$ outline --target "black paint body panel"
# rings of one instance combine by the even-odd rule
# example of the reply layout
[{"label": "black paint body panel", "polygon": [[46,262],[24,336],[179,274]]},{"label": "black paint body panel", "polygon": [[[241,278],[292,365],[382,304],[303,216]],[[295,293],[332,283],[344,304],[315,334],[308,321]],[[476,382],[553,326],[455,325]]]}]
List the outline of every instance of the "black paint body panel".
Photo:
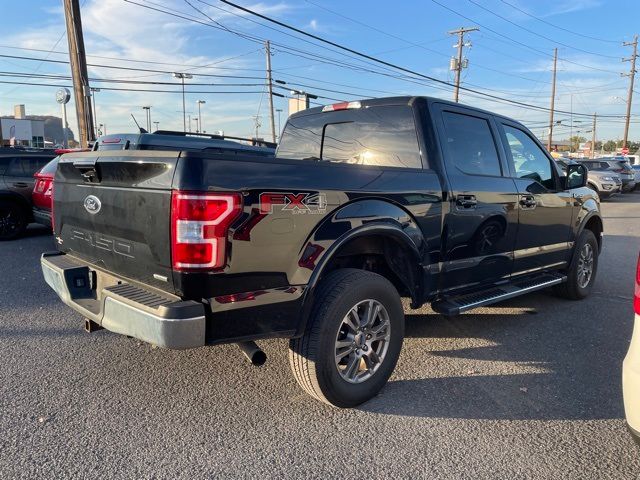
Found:
[{"label": "black paint body panel", "polygon": [[[300,335],[313,298],[313,291],[324,267],[341,246],[361,235],[388,236],[411,252],[414,284],[409,287],[415,306],[443,295],[507,279],[525,270],[562,268],[570,258],[570,245],[590,215],[598,215],[598,202],[586,189],[579,192],[549,191],[535,193],[539,209],[524,212],[519,204],[532,182],[514,177],[508,166],[507,148],[500,135],[501,122],[514,122],[481,110],[420,96],[362,101],[363,107],[379,105],[410,105],[413,109],[423,168],[405,168],[239,155],[229,156],[190,151],[106,151],[64,155],[55,178],[54,212],[55,234],[62,250],[114,274],[207,305],[207,343],[218,343],[241,339]],[[242,193],[242,212],[230,228],[227,240],[227,261],[223,270],[212,273],[184,273],[171,270],[170,212],[172,190]],[[445,110],[480,116],[489,122],[504,174],[481,177],[461,174],[452,169],[440,113]],[[319,201],[303,212],[287,210],[277,205],[264,214],[264,194],[306,195]],[[98,214],[89,214],[83,204],[89,194],[99,198],[102,205]],[[536,251],[535,247],[567,243],[567,247],[548,252]],[[459,199],[471,195],[477,200],[473,208],[461,207]],[[85,163],[94,164],[95,176],[87,180]],[[323,115],[317,108],[294,115]]]}]

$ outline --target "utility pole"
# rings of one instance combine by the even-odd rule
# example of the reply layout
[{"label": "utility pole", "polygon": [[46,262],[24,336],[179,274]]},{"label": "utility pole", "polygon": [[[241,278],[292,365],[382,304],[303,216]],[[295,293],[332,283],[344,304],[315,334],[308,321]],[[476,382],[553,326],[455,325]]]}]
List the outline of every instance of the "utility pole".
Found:
[{"label": "utility pole", "polygon": [[636,72],[635,67],[637,55],[638,38],[638,34],[635,34],[633,42],[624,42],[622,46],[633,46],[633,52],[631,58],[623,58],[622,62],[627,61],[631,61],[631,68],[629,74],[621,74],[624,76],[629,76],[630,80],[627,101],[626,118],[622,148],[627,148],[628,133],[629,129],[631,110],[635,74]]},{"label": "utility pole", "polygon": [[595,153],[596,133],[596,113],[593,114],[592,134],[591,149],[591,153],[590,157],[591,159],[595,158]]},{"label": "utility pole", "polygon": [[551,153],[552,145],[552,140],[554,121],[554,109],[555,99],[556,83],[557,61],[557,47],[554,50],[553,75],[552,73],[552,87],[550,107],[549,132],[547,144],[547,150]]},{"label": "utility pole", "polygon": [[271,130],[272,142],[276,143],[276,135],[274,113],[273,94],[273,90],[271,64],[270,42],[267,40],[265,43],[266,60],[267,78],[267,83],[269,100],[269,104],[270,126]]},{"label": "utility pole", "polygon": [[88,77],[80,11],[79,0],[63,0],[65,15],[70,62],[74,89],[74,93],[80,142],[82,148],[88,148],[88,142],[95,140],[92,109],[90,95],[91,95]]},{"label": "utility pole", "polygon": [[453,35],[458,35],[458,43],[453,47],[457,49],[457,57],[452,57],[450,64],[450,69],[455,71],[455,78],[454,101],[458,103],[459,97],[459,90],[461,78],[461,70],[468,67],[468,62],[465,58],[463,62],[463,47],[466,46],[470,47],[472,45],[468,42],[466,45],[464,42],[464,34],[470,32],[479,30],[479,27],[461,27],[460,29],[449,31],[448,34]]}]

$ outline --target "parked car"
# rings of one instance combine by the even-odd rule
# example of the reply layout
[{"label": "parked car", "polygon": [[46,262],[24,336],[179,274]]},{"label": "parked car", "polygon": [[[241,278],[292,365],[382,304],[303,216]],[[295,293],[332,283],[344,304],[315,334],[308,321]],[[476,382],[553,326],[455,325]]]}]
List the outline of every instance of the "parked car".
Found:
[{"label": "parked car", "polygon": [[34,174],[35,184],[32,195],[32,200],[33,208],[32,210],[34,222],[50,227],[52,226],[51,219],[53,179],[55,174],[60,156],[53,159],[48,163],[44,167]]},{"label": "parked car", "polygon": [[636,442],[640,445],[640,257],[639,255],[635,277],[635,288],[633,301],[635,316],[634,328],[630,346],[626,357],[623,363],[622,381],[623,385],[623,393],[625,412],[628,426],[631,433]]},{"label": "parked car", "polygon": [[44,278],[66,304],[87,318],[86,330],[106,329],[164,347],[179,349],[235,342],[254,363],[262,363],[266,357],[253,340],[276,337],[289,338],[289,360],[295,379],[312,397],[339,407],[354,406],[371,398],[385,385],[395,366],[404,338],[404,316],[401,297],[408,297],[413,309],[429,303],[436,312],[451,315],[552,286],[565,298],[582,299],[590,294],[597,271],[603,228],[598,195],[587,187],[587,170],[582,164],[569,164],[563,177],[539,140],[522,124],[503,116],[435,98],[399,97],[339,103],[296,113],[289,118],[275,156],[213,154],[201,151],[101,151],[66,155],[59,161],[54,188],[54,234],[58,251],[44,254],[41,261]]},{"label": "parked car", "polygon": [[190,133],[160,130],[153,133],[121,134],[112,134],[99,137],[94,144],[93,151],[116,150],[148,150],[183,151],[205,151],[229,155],[249,155],[274,156],[276,144],[261,140],[212,134]]},{"label": "parked car", "polygon": [[633,168],[635,175],[635,180],[636,184],[635,186],[635,190],[639,190],[640,188],[640,164],[636,164],[631,167]]},{"label": "parked car", "polygon": [[56,156],[53,150],[29,150],[9,148],[0,148],[0,240],[8,240],[17,238],[22,235],[28,224],[33,221],[32,208],[32,194],[35,181],[33,175],[47,163]]},{"label": "parked car", "polygon": [[[587,186],[596,192],[597,192],[601,199],[607,198],[613,195],[621,192],[622,185],[622,181],[619,174],[611,171],[588,170],[588,179]],[[557,164],[564,170],[571,163],[563,160],[556,160]]]},{"label": "parked car", "polygon": [[605,157],[591,160],[581,160],[581,163],[585,165],[589,170],[598,171],[606,171],[618,173],[622,181],[622,192],[628,192],[634,190],[635,186],[635,173],[627,160]]}]

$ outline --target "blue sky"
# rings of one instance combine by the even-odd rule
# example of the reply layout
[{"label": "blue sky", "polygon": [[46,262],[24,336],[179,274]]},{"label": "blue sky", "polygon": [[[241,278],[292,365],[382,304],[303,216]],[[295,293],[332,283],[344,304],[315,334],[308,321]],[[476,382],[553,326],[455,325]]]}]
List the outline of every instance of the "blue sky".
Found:
[{"label": "blue sky", "polygon": [[[478,0],[364,1],[308,0],[256,1],[236,0],[239,4],[297,27],[384,60],[447,82],[454,78],[448,67],[456,40],[446,32],[462,26],[477,26],[481,29],[467,36],[472,45],[466,52],[470,67],[463,72],[463,86],[533,105],[549,107],[553,47],[559,48],[556,108],[581,114],[624,115],[628,81],[620,72],[629,72],[629,64],[620,61],[632,53],[622,42],[631,40],[639,29],[640,2],[585,0]],[[89,74],[95,79],[143,82],[176,82],[168,72],[189,70],[194,76],[187,88],[187,110],[197,117],[197,99],[207,101],[202,107],[203,130],[246,136],[255,132],[254,116],[259,115],[261,136],[268,132],[267,99],[264,89],[265,54],[259,39],[270,39],[274,44],[272,61],[275,78],[293,87],[335,99],[412,94],[432,95],[450,99],[452,90],[420,80],[404,78],[402,73],[359,59],[250,16],[216,0],[131,0],[137,3],[191,18],[186,20],[120,0],[81,0],[88,63],[161,71],[148,72],[90,67]],[[61,0],[32,0],[4,5],[0,55],[55,60],[68,60]],[[178,86],[93,81],[91,86],[104,87],[96,96],[98,122],[106,124],[109,133],[132,131],[135,127],[129,113],[144,121],[143,105],[152,105],[152,118],[164,129],[182,129],[182,106],[180,93],[106,91],[105,87],[180,91]],[[28,114],[60,114],[55,100],[55,87],[0,84],[0,114],[12,114],[14,104],[26,103]],[[62,85],[71,83],[61,78],[13,77],[16,73],[32,75],[70,75],[67,64],[0,57],[1,81]],[[528,124],[540,136],[549,113],[488,99],[463,91],[460,101],[510,115]],[[621,118],[599,119],[598,138],[621,138],[624,125]],[[591,119],[574,115],[572,130],[590,138]],[[556,129],[555,138],[569,137],[570,114],[557,113],[556,118],[568,126]],[[632,124],[629,138],[640,141],[640,116]],[[282,109],[282,125],[287,115],[286,99],[275,98],[276,108]],[[70,104],[70,127],[77,133],[73,104]],[[214,91],[245,92],[222,94]],[[326,97],[320,103],[333,103]]]}]

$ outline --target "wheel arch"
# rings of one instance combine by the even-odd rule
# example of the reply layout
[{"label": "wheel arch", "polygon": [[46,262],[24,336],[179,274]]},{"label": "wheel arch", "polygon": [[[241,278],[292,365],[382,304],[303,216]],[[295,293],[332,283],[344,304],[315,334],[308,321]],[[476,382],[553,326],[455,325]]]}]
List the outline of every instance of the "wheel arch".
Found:
[{"label": "wheel arch", "polygon": [[601,217],[597,213],[593,212],[591,214],[587,215],[583,221],[582,220],[580,231],[579,229],[578,235],[585,229],[592,231],[598,243],[598,247],[599,253],[602,249],[603,237],[603,222]]},{"label": "wheel arch", "polygon": [[18,205],[23,210],[29,221],[31,220],[32,216],[32,207],[29,201],[28,201],[21,195],[14,192],[8,191],[0,191],[0,202],[10,202]]},{"label": "wheel arch", "polygon": [[[339,268],[358,268],[380,274],[389,280],[396,288],[401,296],[405,295],[410,297],[414,306],[420,305],[424,289],[420,248],[411,236],[406,233],[400,225],[389,222],[377,221],[362,225],[351,230],[332,243],[315,267],[305,290],[296,336],[302,335],[315,298],[315,290],[324,276]],[[354,263],[364,258],[366,262],[360,265]]]}]

